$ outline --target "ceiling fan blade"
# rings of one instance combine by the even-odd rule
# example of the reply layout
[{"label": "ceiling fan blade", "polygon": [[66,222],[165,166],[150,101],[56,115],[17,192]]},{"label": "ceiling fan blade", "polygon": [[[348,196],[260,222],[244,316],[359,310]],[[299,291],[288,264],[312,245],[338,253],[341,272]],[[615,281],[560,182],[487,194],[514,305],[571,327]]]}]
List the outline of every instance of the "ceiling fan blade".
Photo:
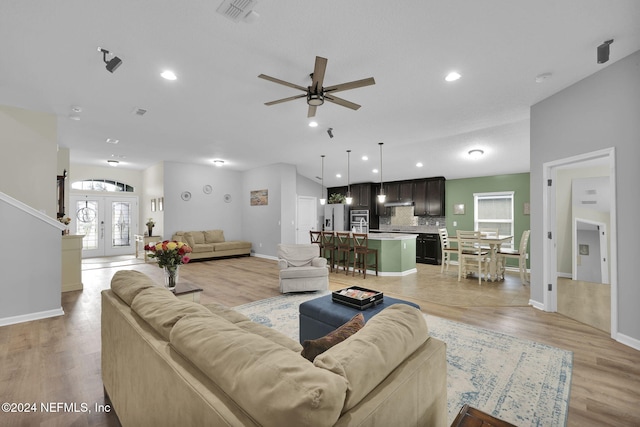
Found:
[{"label": "ceiling fan blade", "polygon": [[324,88],[325,92],[336,92],[353,89],[366,86],[372,85],[376,84],[374,78],[370,77],[370,78],[363,79],[346,83],[336,85]]},{"label": "ceiling fan blade", "polygon": [[269,106],[297,99],[306,97],[306,94],[300,94],[302,95],[298,95],[273,101],[269,102],[266,102],[265,105]]},{"label": "ceiling fan blade", "polygon": [[293,88],[298,89],[302,91],[307,92],[307,88],[291,83],[272,77],[262,74],[261,73],[258,77],[272,82],[287,86]]},{"label": "ceiling fan blade", "polygon": [[322,57],[316,56],[315,66],[312,77],[312,86],[311,84],[312,91],[317,92],[322,89],[323,82],[324,80],[327,63],[327,59]]},{"label": "ceiling fan blade", "polygon": [[324,98],[325,100],[354,110],[358,110],[361,106],[361,105],[336,97],[333,95],[325,94]]},{"label": "ceiling fan blade", "polygon": [[315,116],[316,112],[317,106],[309,105],[308,112],[308,113],[307,117],[310,118]]}]

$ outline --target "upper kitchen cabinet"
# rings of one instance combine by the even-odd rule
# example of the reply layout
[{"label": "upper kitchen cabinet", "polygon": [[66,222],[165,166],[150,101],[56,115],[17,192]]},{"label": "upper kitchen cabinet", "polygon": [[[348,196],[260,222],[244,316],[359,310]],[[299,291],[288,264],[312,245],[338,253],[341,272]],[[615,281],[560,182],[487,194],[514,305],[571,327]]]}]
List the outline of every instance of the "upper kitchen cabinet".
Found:
[{"label": "upper kitchen cabinet", "polygon": [[413,192],[414,212],[416,216],[445,216],[445,177],[437,177],[418,180],[414,182]]},{"label": "upper kitchen cabinet", "polygon": [[385,183],[384,186],[386,194],[386,199],[385,203],[392,203],[411,202],[413,198],[413,181],[397,181],[393,182]]},{"label": "upper kitchen cabinet", "polygon": [[351,185],[351,193],[353,200],[351,207],[353,209],[370,209],[371,207],[372,198],[371,183],[362,183],[360,184],[355,184]]}]

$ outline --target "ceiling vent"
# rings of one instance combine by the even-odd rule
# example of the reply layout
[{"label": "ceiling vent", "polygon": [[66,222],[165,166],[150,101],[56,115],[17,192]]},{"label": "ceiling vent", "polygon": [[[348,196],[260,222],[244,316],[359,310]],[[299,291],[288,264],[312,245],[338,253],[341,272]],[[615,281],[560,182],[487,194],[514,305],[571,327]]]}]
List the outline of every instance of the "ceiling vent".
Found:
[{"label": "ceiling vent", "polygon": [[135,107],[133,110],[133,114],[137,115],[138,116],[142,116],[146,114],[148,110],[141,108]]},{"label": "ceiling vent", "polygon": [[257,2],[256,0],[224,0],[217,9],[216,11],[220,14],[234,21],[235,22],[239,22],[250,14],[251,14],[253,8]]}]

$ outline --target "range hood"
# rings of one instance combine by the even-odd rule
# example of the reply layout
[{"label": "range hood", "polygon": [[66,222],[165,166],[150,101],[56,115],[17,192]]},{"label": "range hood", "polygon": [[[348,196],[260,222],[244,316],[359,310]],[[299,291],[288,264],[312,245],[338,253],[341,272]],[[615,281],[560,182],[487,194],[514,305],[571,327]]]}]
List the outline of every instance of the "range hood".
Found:
[{"label": "range hood", "polygon": [[415,202],[411,201],[405,201],[403,202],[390,202],[384,203],[384,207],[389,207],[408,206],[413,206]]}]

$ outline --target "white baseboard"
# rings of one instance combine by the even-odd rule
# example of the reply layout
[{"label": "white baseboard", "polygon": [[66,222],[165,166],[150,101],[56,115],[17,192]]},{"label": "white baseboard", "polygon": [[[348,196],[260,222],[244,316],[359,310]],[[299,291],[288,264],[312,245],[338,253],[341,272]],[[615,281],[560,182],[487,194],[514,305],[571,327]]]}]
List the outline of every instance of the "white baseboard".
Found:
[{"label": "white baseboard", "polygon": [[4,318],[0,318],[0,327],[15,324],[52,317],[60,316],[65,314],[61,306],[60,308],[57,309],[44,311],[9,317]]},{"label": "white baseboard", "polygon": [[277,261],[278,259],[277,257],[263,254],[253,253],[250,255],[256,257],[261,258],[268,259]]},{"label": "white baseboard", "polygon": [[628,336],[623,334],[618,333],[615,338],[616,340],[617,341],[623,344],[640,351],[640,340]]},{"label": "white baseboard", "polygon": [[534,308],[538,309],[542,311],[546,311],[544,309],[544,304],[540,302],[533,300],[530,299],[529,301],[529,305],[530,305]]}]

